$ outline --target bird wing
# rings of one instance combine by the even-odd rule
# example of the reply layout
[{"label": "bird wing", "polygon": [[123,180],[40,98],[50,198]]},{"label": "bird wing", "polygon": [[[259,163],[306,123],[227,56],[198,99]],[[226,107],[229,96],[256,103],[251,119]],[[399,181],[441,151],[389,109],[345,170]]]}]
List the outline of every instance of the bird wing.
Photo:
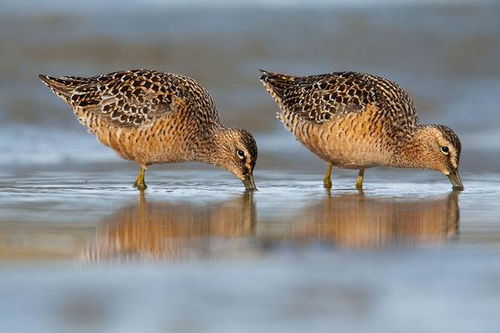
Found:
[{"label": "bird wing", "polygon": [[180,80],[193,80],[175,75],[147,70],[133,70],[112,73],[96,77],[87,78],[73,77],[54,78],[41,75],[40,78],[58,95],[74,108],[79,108],[85,112],[91,112],[119,127],[134,127],[143,126],[169,114],[174,111],[185,109],[188,105],[189,94],[182,90]]},{"label": "bird wing", "polygon": [[378,101],[377,94],[371,82],[362,74],[350,72],[343,72],[304,77],[297,77],[281,74],[271,73],[264,71],[261,78],[267,90],[273,97],[283,111],[295,113],[303,119],[317,123],[321,123],[327,121],[336,115],[345,114],[355,112],[359,113],[365,110],[367,105]]}]

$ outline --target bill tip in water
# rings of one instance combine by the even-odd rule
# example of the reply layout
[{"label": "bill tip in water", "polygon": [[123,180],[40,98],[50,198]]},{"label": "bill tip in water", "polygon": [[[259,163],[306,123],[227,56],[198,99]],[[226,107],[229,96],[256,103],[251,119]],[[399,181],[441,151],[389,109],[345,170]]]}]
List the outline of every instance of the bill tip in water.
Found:
[{"label": "bill tip in water", "polygon": [[247,175],[242,181],[247,191],[256,191],[257,189],[254,179],[253,174],[249,174],[251,175]]},{"label": "bill tip in water", "polygon": [[464,189],[464,187],[457,168],[456,170],[452,170],[448,175],[448,177],[450,181],[453,186],[453,189],[459,191],[463,191]]}]

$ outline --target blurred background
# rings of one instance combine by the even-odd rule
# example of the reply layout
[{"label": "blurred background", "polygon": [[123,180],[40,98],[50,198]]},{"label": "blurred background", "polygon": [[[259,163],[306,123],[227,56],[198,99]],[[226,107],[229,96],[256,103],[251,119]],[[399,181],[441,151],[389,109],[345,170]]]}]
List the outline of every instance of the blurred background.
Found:
[{"label": "blurred background", "polygon": [[[0,332],[269,332],[500,332],[498,309],[500,305],[500,116],[500,2],[447,0],[253,0],[210,0],[34,1],[0,0]],[[291,136],[274,117],[278,109],[259,81],[259,69],[301,75],[350,70],[367,72],[387,77],[401,84],[414,97],[422,123],[446,123],[459,134],[463,145],[461,167],[466,191],[456,194],[444,176],[430,171],[383,169],[368,170],[363,193],[354,190],[355,171],[333,170],[334,190],[326,194],[320,181],[325,165]],[[260,190],[252,195],[244,194],[241,183],[227,172],[200,164],[155,166],[148,171],[147,180],[150,187],[142,197],[131,186],[137,168],[96,141],[76,120],[69,107],[40,82],[36,74],[91,76],[132,68],[148,68],[183,74],[197,79],[212,93],[224,123],[254,132],[260,149],[255,179]]]},{"label": "blurred background", "polygon": [[[300,146],[275,118],[276,107],[259,82],[259,69],[302,75],[348,70],[368,72],[391,78],[408,90],[415,100],[422,122],[444,123],[455,129],[463,141],[463,169],[477,169],[477,159],[481,158],[480,169],[488,171],[497,170],[500,147],[500,120],[497,100],[500,95],[500,4],[496,1],[413,1],[407,0],[307,1],[248,2],[244,1],[133,1],[82,1],[70,4],[61,0],[27,2],[3,0],[0,4],[0,113],[0,166],[52,166],[104,162],[128,168],[130,164],[120,162],[110,150],[96,143],[93,136],[85,134],[68,107],[39,82],[36,73],[56,75],[96,75],[124,69],[149,68],[183,74],[199,80],[213,94],[223,120],[229,125],[247,128],[256,134],[261,153],[259,168],[279,167],[286,158],[290,167],[324,167],[312,154]],[[297,155],[307,158],[308,163],[295,163]]]}]

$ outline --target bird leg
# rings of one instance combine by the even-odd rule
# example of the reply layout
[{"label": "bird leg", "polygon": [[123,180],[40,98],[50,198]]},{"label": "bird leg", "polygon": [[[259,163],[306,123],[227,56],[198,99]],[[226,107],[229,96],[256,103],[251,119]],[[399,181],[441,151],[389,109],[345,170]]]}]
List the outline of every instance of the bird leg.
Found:
[{"label": "bird leg", "polygon": [[360,169],[358,175],[356,182],[356,187],[358,190],[362,190],[363,186],[363,182],[365,169]]},{"label": "bird leg", "polygon": [[135,182],[134,184],[134,188],[135,187],[141,191],[143,191],[148,188],[144,180],[145,173],[146,169],[145,167],[141,165]]},{"label": "bird leg", "polygon": [[325,189],[330,190],[332,186],[331,175],[333,164],[334,163],[330,162],[329,161],[327,169],[323,178],[323,182],[324,186]]}]

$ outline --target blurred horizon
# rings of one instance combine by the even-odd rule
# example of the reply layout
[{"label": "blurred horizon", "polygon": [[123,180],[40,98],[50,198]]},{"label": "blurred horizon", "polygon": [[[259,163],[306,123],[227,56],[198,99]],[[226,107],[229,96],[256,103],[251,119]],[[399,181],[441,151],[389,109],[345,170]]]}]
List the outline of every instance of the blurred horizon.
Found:
[{"label": "blurred horizon", "polygon": [[151,68],[193,77],[207,87],[215,99],[222,119],[229,126],[245,128],[256,134],[264,166],[268,167],[303,158],[317,166],[322,163],[295,140],[274,117],[278,109],[259,83],[259,68],[298,75],[308,75],[336,71],[350,70],[373,73],[395,80],[415,99],[421,123],[442,123],[451,127],[462,137],[464,169],[477,170],[476,160],[481,158],[483,171],[496,170],[499,160],[491,152],[500,152],[500,121],[496,99],[500,94],[500,3],[485,1],[474,2],[429,0],[416,3],[408,0],[362,0],[346,3],[339,1],[313,1],[306,6],[297,1],[264,2],[194,1],[140,1],[111,2],[83,1],[71,5],[59,0],[51,0],[27,5],[16,1],[0,1],[0,38],[3,48],[0,58],[0,150],[0,165],[17,167],[30,165],[47,166],[63,163],[90,164],[98,162],[122,163],[111,150],[102,146],[78,124],[69,107],[39,82],[36,73],[55,75],[95,75],[133,68]]},{"label": "blurred horizon", "polygon": [[[108,7],[113,7],[118,10],[142,9],[167,7],[172,8],[207,8],[225,9],[230,8],[254,8],[258,7],[269,8],[288,8],[292,7],[313,9],[319,7],[342,7],[346,8],[350,7],[391,6],[411,6],[434,5],[458,5],[471,4],[470,1],[462,0],[418,0],[417,2],[414,0],[352,0],[347,2],[344,0],[311,0],[306,2],[298,0],[278,0],[270,2],[263,0],[257,0],[250,2],[242,0],[191,0],[187,1],[179,0],[119,0],[103,2],[98,0],[86,0],[73,3],[69,7],[67,1],[63,0],[36,1],[31,3],[32,7],[26,7],[23,2],[12,0],[1,0],[0,4],[4,10],[19,11],[25,13],[43,10],[66,12],[75,10],[76,8],[88,11],[97,10]],[[471,5],[494,3],[494,0],[477,0]],[[122,7],[115,7],[118,3]],[[134,5],[138,8],[129,8]]]}]

